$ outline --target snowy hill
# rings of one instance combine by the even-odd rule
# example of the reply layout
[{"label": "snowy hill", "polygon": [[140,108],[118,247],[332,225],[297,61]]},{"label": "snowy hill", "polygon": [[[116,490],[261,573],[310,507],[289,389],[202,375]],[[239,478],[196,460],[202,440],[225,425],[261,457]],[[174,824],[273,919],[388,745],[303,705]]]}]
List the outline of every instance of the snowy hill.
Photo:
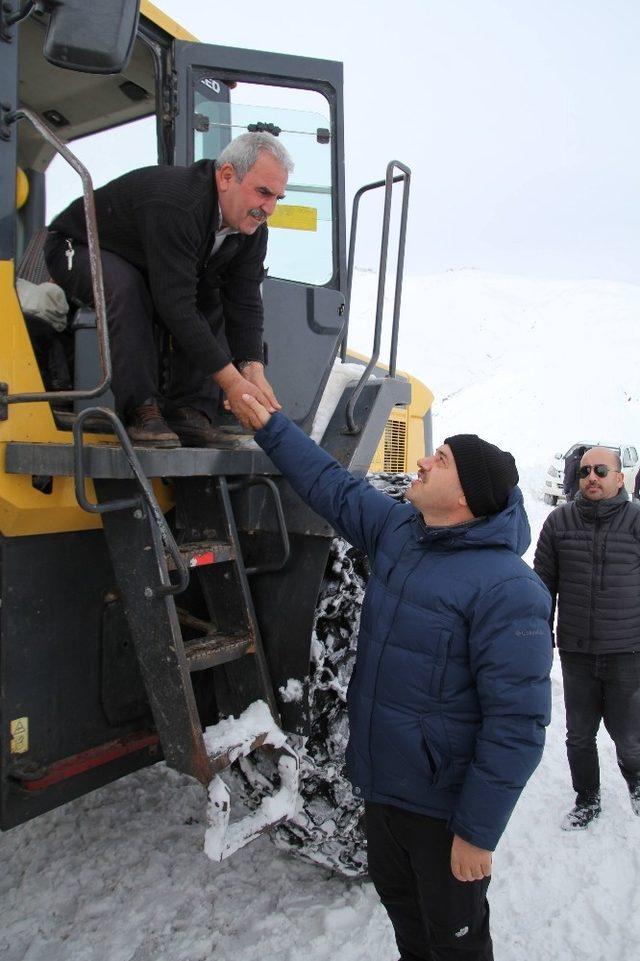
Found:
[{"label": "snowy hill", "polygon": [[[370,884],[347,883],[279,852],[264,838],[217,866],[202,854],[206,800],[200,787],[158,764],[0,837],[1,961],[267,961],[394,961],[397,956],[389,924]],[[518,463],[534,540],[549,509],[540,499],[540,486],[553,453],[581,437],[640,442],[640,379],[635,351],[640,303],[640,287],[602,282],[553,282],[489,275],[469,270],[406,280],[398,365],[426,382],[435,391],[434,439],[459,431],[473,431],[513,451]],[[565,757],[561,682],[556,665],[553,678],[554,714],[543,761],[524,793],[496,854],[490,895],[496,956],[501,961],[637,961],[640,941],[640,819],[633,817],[608,737],[602,734],[603,814],[586,834],[565,835],[557,825],[573,799]],[[358,273],[354,290],[350,344],[365,353],[371,348],[376,281],[369,273]]]},{"label": "snowy hill", "polygon": [[[471,269],[406,280],[403,289],[398,365],[426,382],[436,394],[435,437],[469,429],[511,449],[518,462],[548,464],[550,455],[580,437],[640,439],[640,366],[636,358],[640,329],[640,286],[599,281],[549,281],[485,274]],[[375,301],[375,275],[363,272],[356,275],[350,330],[350,344],[364,352],[371,348],[371,306]],[[385,344],[380,359],[389,355]]]},{"label": "snowy hill", "polygon": [[[514,453],[535,539],[548,510],[540,500],[541,484],[555,452],[564,450],[583,437],[611,444],[625,442],[640,445],[640,363],[637,356],[640,339],[640,286],[602,281],[556,281],[488,274],[468,269],[406,280],[403,289],[398,366],[423,380],[435,393],[433,432],[435,445],[456,432],[474,432]],[[376,278],[371,272],[356,272],[352,302],[349,343],[363,353],[370,352],[372,341],[371,325],[376,303]],[[385,304],[385,334],[380,360],[387,360],[393,298],[393,282],[388,282]],[[531,562],[532,550],[525,557]]]}]

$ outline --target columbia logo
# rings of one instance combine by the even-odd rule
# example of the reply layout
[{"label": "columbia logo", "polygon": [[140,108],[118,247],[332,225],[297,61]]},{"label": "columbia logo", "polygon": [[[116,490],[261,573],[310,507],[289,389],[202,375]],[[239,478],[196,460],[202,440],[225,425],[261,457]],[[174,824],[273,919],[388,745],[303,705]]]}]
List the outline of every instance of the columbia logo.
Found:
[{"label": "columbia logo", "polygon": [[464,936],[469,932],[469,928],[468,926],[464,926],[456,932],[455,931],[455,936],[456,938],[460,938]]}]

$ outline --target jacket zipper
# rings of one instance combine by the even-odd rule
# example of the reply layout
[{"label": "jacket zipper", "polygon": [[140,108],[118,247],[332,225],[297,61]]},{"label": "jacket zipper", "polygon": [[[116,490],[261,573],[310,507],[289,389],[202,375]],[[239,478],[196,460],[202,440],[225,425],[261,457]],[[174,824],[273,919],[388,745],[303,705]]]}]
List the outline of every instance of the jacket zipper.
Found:
[{"label": "jacket zipper", "polygon": [[592,634],[592,627],[595,610],[595,595],[596,591],[598,574],[597,570],[598,560],[598,534],[600,527],[600,522],[597,515],[594,522],[594,540],[592,556],[592,560],[593,566],[591,584],[591,594],[589,614],[589,624],[587,644],[587,652],[591,651],[593,639]]},{"label": "jacket zipper", "polygon": [[600,575],[600,589],[603,590],[604,588],[604,569],[606,553],[606,537],[604,537],[602,545],[600,551],[601,562]]}]

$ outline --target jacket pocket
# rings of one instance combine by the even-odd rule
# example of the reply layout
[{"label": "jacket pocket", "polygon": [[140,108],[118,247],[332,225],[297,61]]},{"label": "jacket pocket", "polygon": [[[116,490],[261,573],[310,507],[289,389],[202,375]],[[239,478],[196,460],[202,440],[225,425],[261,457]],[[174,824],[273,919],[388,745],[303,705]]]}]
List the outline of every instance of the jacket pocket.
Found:
[{"label": "jacket pocket", "polygon": [[430,697],[440,699],[442,692],[444,681],[444,677],[452,641],[453,633],[448,630],[441,630],[437,642],[428,688],[428,693]]},{"label": "jacket pocket", "polygon": [[433,786],[442,789],[451,789],[458,788],[462,785],[470,759],[458,758],[452,756],[442,720],[438,715],[422,715],[420,720],[425,751],[431,773]]}]

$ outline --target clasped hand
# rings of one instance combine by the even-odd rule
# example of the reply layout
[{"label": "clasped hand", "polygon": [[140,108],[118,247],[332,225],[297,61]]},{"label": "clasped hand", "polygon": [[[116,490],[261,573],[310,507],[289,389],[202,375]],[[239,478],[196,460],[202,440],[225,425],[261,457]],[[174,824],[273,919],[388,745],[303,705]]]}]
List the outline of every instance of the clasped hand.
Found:
[{"label": "clasped hand", "polygon": [[[257,362],[246,365],[241,374],[231,363],[214,377],[225,394],[224,408],[232,412],[244,427],[257,429],[255,422],[256,409],[262,409],[267,417],[272,413],[281,408],[271,386],[264,375],[262,364]],[[259,408],[251,408],[247,402],[247,398],[254,399]]]}]

